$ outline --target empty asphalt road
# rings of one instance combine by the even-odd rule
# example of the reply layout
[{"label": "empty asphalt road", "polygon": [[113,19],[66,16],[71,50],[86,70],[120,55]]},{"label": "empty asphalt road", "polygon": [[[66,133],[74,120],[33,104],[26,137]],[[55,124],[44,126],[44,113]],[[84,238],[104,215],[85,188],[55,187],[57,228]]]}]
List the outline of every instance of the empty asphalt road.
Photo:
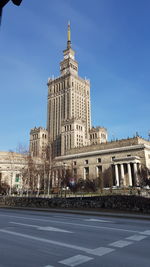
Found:
[{"label": "empty asphalt road", "polygon": [[60,213],[18,210],[0,209],[0,267],[47,267],[80,266],[86,267],[90,266],[107,267],[150,267],[150,221],[147,220],[123,218],[107,217],[103,216],[99,217],[88,215],[70,214]]}]

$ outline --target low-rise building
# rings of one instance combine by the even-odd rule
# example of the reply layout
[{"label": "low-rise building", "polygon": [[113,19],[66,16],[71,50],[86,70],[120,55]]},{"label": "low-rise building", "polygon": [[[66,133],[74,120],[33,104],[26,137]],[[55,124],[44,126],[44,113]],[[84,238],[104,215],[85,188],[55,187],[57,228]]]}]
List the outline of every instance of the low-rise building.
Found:
[{"label": "low-rise building", "polygon": [[[66,168],[71,168],[72,172],[79,178],[88,179],[86,178],[93,179],[100,176],[100,174],[109,168],[111,168],[113,180],[113,185],[118,187],[125,186],[137,186],[139,182],[138,179],[138,170],[142,167],[147,166],[145,167],[150,168],[150,142],[140,137],[131,138],[115,141],[110,142],[72,149],[67,152],[66,155],[55,158],[57,165],[56,163],[58,169],[62,169],[65,163]],[[57,172],[55,169],[55,176],[57,176]]]},{"label": "low-rise building", "polygon": [[0,183],[6,182],[5,183],[11,188],[15,188],[14,187],[19,190],[22,186],[22,179],[21,177],[22,169],[27,167],[26,155],[13,152],[0,152]]},{"label": "low-rise building", "polygon": [[20,192],[24,190],[30,190],[31,186],[30,186],[32,182],[32,187],[36,188],[39,187],[40,180],[43,180],[44,170],[46,163],[45,159],[38,158],[32,157],[28,154],[21,154],[13,152],[0,152],[0,184],[1,186],[4,182],[6,184],[8,188],[7,193],[13,193],[11,192],[16,191]]}]

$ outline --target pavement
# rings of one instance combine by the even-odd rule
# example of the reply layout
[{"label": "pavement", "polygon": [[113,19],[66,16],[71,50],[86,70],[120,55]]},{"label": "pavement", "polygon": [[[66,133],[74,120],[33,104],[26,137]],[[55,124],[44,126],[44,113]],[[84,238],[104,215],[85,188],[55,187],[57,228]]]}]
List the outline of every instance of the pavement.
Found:
[{"label": "pavement", "polygon": [[129,267],[133,266],[140,267],[150,267],[150,260],[149,251],[150,241],[150,224],[149,220],[135,218],[107,216],[105,214],[99,217],[94,214],[79,214],[58,212],[53,210],[53,212],[31,210],[11,209],[0,209],[0,210],[0,267],[52,267],[75,266],[87,267],[91,266],[104,267]]},{"label": "pavement", "polygon": [[61,213],[78,214],[86,215],[103,216],[113,217],[124,218],[130,218],[134,219],[135,218],[145,220],[150,220],[150,215],[148,214],[144,214],[139,212],[135,212],[131,211],[131,212],[115,210],[111,209],[102,209],[98,210],[94,209],[76,209],[58,208],[45,208],[27,207],[17,207],[5,206],[0,205],[0,208],[3,209],[20,210],[40,211],[45,212],[57,212]]}]

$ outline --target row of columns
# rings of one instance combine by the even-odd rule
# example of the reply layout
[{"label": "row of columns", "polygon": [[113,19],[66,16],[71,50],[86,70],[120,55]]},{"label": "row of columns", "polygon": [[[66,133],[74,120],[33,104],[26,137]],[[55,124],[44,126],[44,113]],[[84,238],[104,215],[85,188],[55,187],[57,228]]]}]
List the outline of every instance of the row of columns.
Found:
[{"label": "row of columns", "polygon": [[[123,183],[124,183],[124,179],[125,175],[124,170],[124,164],[115,164],[115,170],[116,186],[120,187],[118,186],[120,186],[120,180]],[[132,178],[131,166],[130,163],[125,163],[127,164],[128,176],[129,182],[129,186],[132,186],[133,185]],[[135,161],[133,164],[134,180],[136,186],[138,182],[137,179],[137,164]],[[119,179],[119,172],[118,165],[120,165],[121,174],[121,178],[120,176],[121,179]]]}]

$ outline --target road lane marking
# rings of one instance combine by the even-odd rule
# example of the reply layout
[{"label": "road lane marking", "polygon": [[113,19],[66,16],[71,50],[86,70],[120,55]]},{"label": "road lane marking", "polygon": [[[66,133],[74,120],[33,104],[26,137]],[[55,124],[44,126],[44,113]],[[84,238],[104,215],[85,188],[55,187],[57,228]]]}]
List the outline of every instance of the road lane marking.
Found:
[{"label": "road lane marking", "polygon": [[47,239],[34,236],[20,233],[7,230],[3,229],[0,229],[0,232],[12,235],[17,236],[24,238],[25,238],[37,241],[39,242],[39,241],[47,243],[56,245],[60,246],[74,249],[79,250],[86,252],[90,250],[90,249],[84,247],[73,245],[67,243],[56,241],[51,240]]},{"label": "road lane marking", "polygon": [[146,230],[146,231],[141,232],[141,234],[150,235],[150,230]]},{"label": "road lane marking", "polygon": [[74,250],[78,250],[84,252],[85,252],[92,255],[102,256],[113,251],[115,250],[113,249],[101,247],[95,249],[91,249],[79,246],[66,243],[57,241],[55,241],[43,238],[38,237],[25,234],[19,233],[20,232],[15,232],[3,229],[0,229],[0,232],[3,233],[12,235],[37,241],[60,246],[63,247],[69,248]]},{"label": "road lane marking", "polygon": [[66,224],[70,225],[79,226],[92,228],[99,229],[104,229],[118,231],[131,232],[135,233],[139,233],[139,231],[130,230],[126,229],[118,228],[111,227],[97,226],[82,224],[75,223],[63,222],[53,220],[39,219],[32,218],[28,217],[30,218],[20,216],[6,215],[2,215],[5,216],[17,218],[29,220],[45,222],[49,222],[63,224],[67,225]]},{"label": "road lane marking", "polygon": [[109,246],[117,247],[118,248],[122,248],[132,244],[134,243],[129,241],[124,240],[120,240],[109,244]]},{"label": "road lane marking", "polygon": [[20,223],[14,222],[10,222],[8,223],[19,225],[30,227],[37,228],[37,230],[51,231],[58,232],[69,233],[73,233],[73,232],[66,230],[58,228],[56,228],[48,226],[42,227],[43,226],[33,225]]},{"label": "road lane marking", "polygon": [[140,241],[146,238],[147,238],[147,236],[141,235],[134,235],[126,238],[127,240],[136,241]]},{"label": "road lane marking", "polygon": [[98,219],[90,218],[92,219],[84,219],[84,221],[98,222],[103,222],[112,223],[112,221],[110,221]]},{"label": "road lane marking", "polygon": [[92,255],[101,256],[105,255],[114,251],[115,251],[115,249],[104,247],[100,247],[92,250]]},{"label": "road lane marking", "polygon": [[58,262],[66,266],[70,266],[72,267],[77,266],[81,264],[89,261],[93,259],[93,258],[86,256],[80,255],[78,255],[71,257],[64,260]]}]

